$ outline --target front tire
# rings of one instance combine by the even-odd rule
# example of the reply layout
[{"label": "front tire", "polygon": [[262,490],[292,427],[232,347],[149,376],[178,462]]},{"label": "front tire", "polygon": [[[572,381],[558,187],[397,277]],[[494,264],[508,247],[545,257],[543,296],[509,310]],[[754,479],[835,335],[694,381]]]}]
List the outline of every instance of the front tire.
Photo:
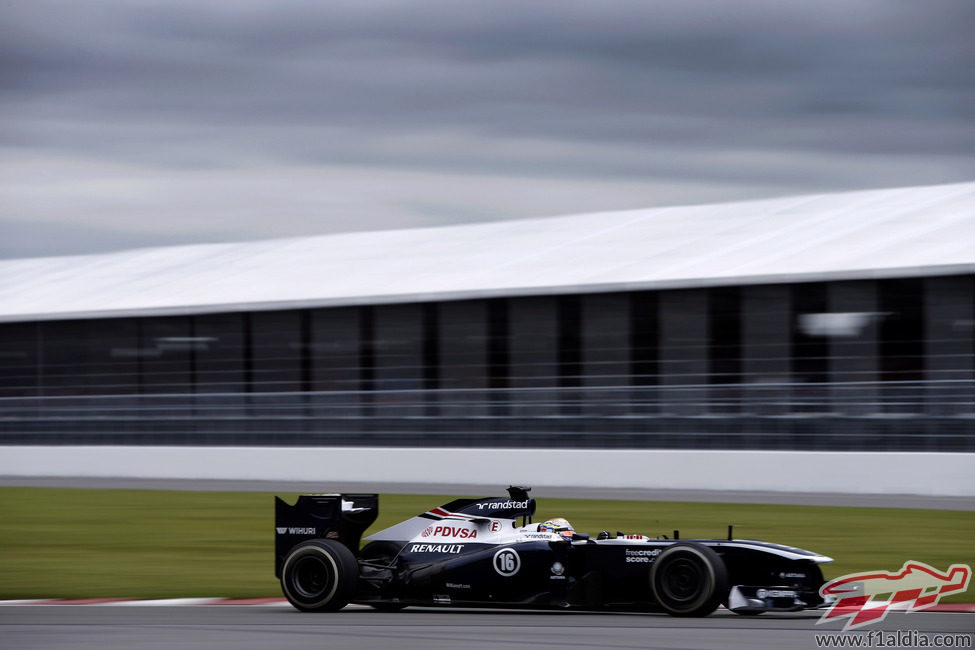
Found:
[{"label": "front tire", "polygon": [[299,544],[290,551],[283,564],[281,574],[282,589],[289,602],[297,609],[310,612],[337,611],[346,605],[354,595],[359,574],[358,563],[350,550],[340,543],[330,540],[319,540],[315,539]]},{"label": "front tire", "polygon": [[712,613],[728,595],[728,583],[727,570],[722,559],[711,549],[700,544],[684,542],[672,545],[662,552],[653,563],[650,573],[650,585],[653,596],[661,607],[670,614],[675,616],[702,617]]}]

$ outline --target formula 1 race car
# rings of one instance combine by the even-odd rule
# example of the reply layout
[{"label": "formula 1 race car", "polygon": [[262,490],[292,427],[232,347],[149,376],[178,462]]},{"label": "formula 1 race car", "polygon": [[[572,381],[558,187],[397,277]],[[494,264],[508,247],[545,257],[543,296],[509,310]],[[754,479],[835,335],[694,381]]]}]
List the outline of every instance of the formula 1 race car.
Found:
[{"label": "formula 1 race car", "polygon": [[391,612],[410,606],[475,606],[482,607],[665,611],[676,616],[707,616],[721,604],[740,615],[823,607],[819,589],[824,582],[819,564],[832,561],[829,557],[793,547],[752,540],[733,539],[730,526],[727,539],[701,539],[651,538],[642,535],[601,533],[594,539],[570,530],[552,530],[531,523],[537,506],[524,487],[509,487],[508,496],[455,500],[371,535],[360,551],[361,536],[378,515],[378,494],[302,495],[293,507],[276,497],[275,573],[289,602],[301,611],[335,611],[352,602]]}]

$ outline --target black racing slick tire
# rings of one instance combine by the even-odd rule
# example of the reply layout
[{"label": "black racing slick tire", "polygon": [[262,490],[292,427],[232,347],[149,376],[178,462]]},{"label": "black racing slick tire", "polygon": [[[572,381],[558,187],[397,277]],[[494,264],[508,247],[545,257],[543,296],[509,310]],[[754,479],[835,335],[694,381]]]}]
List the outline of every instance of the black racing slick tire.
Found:
[{"label": "black racing slick tire", "polygon": [[316,539],[299,544],[288,553],[281,570],[281,585],[285,596],[294,607],[302,611],[313,612],[336,611],[347,605],[355,593],[359,572],[358,563],[351,551],[337,541]]},{"label": "black racing slick tire", "polygon": [[667,547],[653,562],[650,573],[650,585],[653,597],[664,610],[673,616],[702,617],[713,612],[728,595],[728,581],[727,570],[722,559],[711,548],[695,543],[683,542]]}]

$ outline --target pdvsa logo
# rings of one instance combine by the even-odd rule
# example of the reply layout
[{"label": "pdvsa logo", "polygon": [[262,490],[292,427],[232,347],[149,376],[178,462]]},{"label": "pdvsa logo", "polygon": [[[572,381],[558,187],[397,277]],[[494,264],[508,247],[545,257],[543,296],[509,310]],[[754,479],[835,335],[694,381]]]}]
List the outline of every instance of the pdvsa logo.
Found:
[{"label": "pdvsa logo", "polygon": [[[839,618],[849,617],[843,631],[860,627],[883,620],[891,609],[901,609],[911,612],[924,610],[937,604],[943,596],[965,592],[971,579],[972,570],[969,565],[952,564],[944,573],[922,562],[907,561],[898,572],[877,571],[844,575],[828,582],[820,588],[820,594],[825,600],[836,599],[816,624]],[[890,595],[882,600],[877,598],[882,595]]]},{"label": "pdvsa logo", "polygon": [[439,537],[452,537],[464,539],[473,539],[477,537],[477,530],[468,528],[440,525],[435,526],[431,526],[424,530],[421,536],[426,537],[430,536]]}]

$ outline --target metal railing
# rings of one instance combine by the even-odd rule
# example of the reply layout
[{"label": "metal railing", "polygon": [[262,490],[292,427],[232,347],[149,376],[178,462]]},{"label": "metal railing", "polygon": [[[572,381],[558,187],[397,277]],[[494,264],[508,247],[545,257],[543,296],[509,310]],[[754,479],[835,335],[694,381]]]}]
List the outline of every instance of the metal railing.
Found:
[{"label": "metal railing", "polygon": [[91,395],[0,398],[0,444],[334,445],[644,448],[975,451],[975,380],[934,380],[910,382],[687,384],[652,386],[602,386],[489,389],[388,390],[315,392],[181,393],[130,395]]},{"label": "metal railing", "polygon": [[467,389],[254,393],[205,393],[23,397],[0,398],[0,444],[400,445],[613,447],[663,448],[975,451],[975,382],[968,379],[912,382],[689,384],[658,386],[610,386]]}]

